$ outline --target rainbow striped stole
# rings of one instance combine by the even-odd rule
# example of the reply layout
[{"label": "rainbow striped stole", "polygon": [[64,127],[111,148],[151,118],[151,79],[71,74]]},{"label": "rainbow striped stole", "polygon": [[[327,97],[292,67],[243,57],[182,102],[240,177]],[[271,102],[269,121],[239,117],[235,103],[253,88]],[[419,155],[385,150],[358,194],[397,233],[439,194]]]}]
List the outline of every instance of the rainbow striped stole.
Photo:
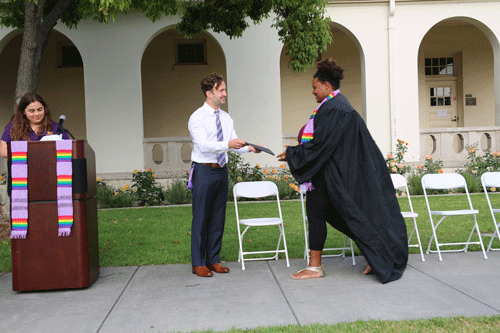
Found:
[{"label": "rainbow striped stole", "polygon": [[[302,145],[303,143],[311,141],[314,137],[314,119],[317,112],[322,105],[327,101],[339,94],[340,90],[337,89],[329,94],[319,105],[313,112],[305,126],[299,145]],[[300,184],[301,191],[307,192],[313,190],[314,188],[310,180]]]},{"label": "rainbow striped stole", "polygon": [[322,105],[324,103],[334,97],[340,93],[340,90],[335,90],[330,93],[319,105],[313,112],[310,117],[304,128],[304,130],[301,139],[300,144],[310,141],[314,138],[314,119],[316,114],[318,110]]},{"label": "rainbow striped stole", "polygon": [[28,222],[28,193],[27,180],[28,176],[27,153],[27,141],[11,141],[11,169],[12,181],[11,204],[11,214],[12,226],[10,238],[13,239],[25,239],[27,234]]},{"label": "rainbow striped stole", "polygon": [[57,162],[56,164],[57,168],[57,196],[58,218],[58,236],[69,236],[71,232],[71,228],[73,224],[73,209],[72,186],[72,140],[56,140]]}]

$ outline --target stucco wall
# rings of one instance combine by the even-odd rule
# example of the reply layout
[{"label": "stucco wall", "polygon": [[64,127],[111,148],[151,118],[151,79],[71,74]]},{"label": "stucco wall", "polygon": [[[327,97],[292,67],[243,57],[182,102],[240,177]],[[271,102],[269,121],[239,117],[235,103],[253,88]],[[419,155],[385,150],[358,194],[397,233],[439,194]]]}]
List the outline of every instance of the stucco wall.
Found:
[{"label": "stucco wall", "polygon": [[[144,123],[144,138],[161,137],[174,137],[189,136],[188,125],[189,116],[202,105],[205,99],[200,88],[200,84],[202,77],[214,72],[221,74],[226,78],[225,58],[222,50],[214,38],[206,33],[195,35],[192,39],[205,39],[207,43],[207,65],[181,65],[175,66],[175,40],[184,40],[183,36],[173,29],[169,29],[153,39],[147,47],[143,55],[141,72],[142,80]],[[228,102],[221,108],[228,110],[231,97],[230,90],[230,82],[227,82],[228,88]]]}]

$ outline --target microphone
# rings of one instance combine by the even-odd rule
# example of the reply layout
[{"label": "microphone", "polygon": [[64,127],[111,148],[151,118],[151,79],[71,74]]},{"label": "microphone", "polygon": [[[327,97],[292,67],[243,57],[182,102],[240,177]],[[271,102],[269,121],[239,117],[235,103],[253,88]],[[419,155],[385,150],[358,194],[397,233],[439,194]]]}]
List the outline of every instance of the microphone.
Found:
[{"label": "microphone", "polygon": [[63,125],[64,121],[66,118],[66,116],[65,115],[61,115],[59,120],[58,127],[56,133],[57,135],[61,134],[61,133],[63,129]]}]

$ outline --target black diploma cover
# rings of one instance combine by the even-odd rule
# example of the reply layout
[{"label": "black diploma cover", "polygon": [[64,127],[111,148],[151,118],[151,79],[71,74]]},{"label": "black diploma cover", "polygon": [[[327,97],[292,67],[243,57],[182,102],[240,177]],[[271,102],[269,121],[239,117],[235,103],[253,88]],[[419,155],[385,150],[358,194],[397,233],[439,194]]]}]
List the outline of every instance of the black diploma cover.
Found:
[{"label": "black diploma cover", "polygon": [[255,148],[261,151],[265,152],[274,156],[275,154],[269,149],[265,147],[250,143],[246,142],[246,144]]}]

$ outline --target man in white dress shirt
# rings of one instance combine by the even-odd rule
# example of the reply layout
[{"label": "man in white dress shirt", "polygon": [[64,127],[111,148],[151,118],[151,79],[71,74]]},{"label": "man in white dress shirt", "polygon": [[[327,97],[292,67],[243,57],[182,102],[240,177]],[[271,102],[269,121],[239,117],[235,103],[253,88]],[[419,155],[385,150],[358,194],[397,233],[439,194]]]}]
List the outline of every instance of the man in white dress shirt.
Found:
[{"label": "man in white dress shirt", "polygon": [[229,268],[220,265],[220,255],[225,221],[226,207],[228,196],[228,170],[226,164],[228,160],[227,151],[230,149],[242,153],[260,151],[246,144],[242,139],[238,138],[234,129],[233,121],[229,114],[221,110],[220,106],[225,103],[227,95],[226,87],[223,77],[217,74],[210,74],[201,81],[201,89],[206,98],[204,105],[195,111],[190,117],[188,126],[193,144],[191,159],[193,163],[192,178],[192,212],[193,216],[191,237],[192,273],[202,277],[211,277],[214,271],[218,273],[229,273]]}]

